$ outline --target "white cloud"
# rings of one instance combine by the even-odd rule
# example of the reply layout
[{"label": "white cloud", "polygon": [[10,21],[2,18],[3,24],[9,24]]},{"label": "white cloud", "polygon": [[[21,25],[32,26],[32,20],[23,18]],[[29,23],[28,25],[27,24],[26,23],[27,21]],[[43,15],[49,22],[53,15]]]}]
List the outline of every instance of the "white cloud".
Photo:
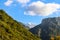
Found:
[{"label": "white cloud", "polygon": [[7,6],[9,6],[13,3],[16,3],[17,2],[21,4],[23,5],[21,6],[25,6],[29,1],[30,3],[30,0],[8,0],[5,2],[3,3]]},{"label": "white cloud", "polygon": [[17,0],[17,2],[22,3],[20,4],[25,5],[29,2],[31,1],[29,0]]},{"label": "white cloud", "polygon": [[27,3],[31,0],[16,0],[19,2],[23,4]]},{"label": "white cloud", "polygon": [[[27,11],[27,13],[25,11],[24,14],[33,16],[36,15],[33,11]],[[27,14],[28,13],[28,14]]]},{"label": "white cloud", "polygon": [[8,0],[4,3],[6,6],[10,6],[13,2],[13,0]]},{"label": "white cloud", "polygon": [[38,2],[34,2],[32,3],[27,7],[25,12],[23,13],[26,15],[32,15],[32,16],[36,15],[43,16],[47,16],[55,12],[59,9],[60,9],[60,4],[52,3],[44,3],[40,1],[36,1]]}]

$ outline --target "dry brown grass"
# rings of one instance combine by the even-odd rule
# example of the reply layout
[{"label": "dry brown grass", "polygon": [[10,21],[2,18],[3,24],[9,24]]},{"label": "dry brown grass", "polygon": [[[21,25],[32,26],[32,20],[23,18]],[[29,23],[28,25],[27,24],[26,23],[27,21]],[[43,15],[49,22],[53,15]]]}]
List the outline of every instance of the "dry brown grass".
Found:
[{"label": "dry brown grass", "polygon": [[[60,40],[60,36],[56,36],[55,40],[56,38],[56,40]],[[54,40],[54,37],[51,37],[51,40]]]}]

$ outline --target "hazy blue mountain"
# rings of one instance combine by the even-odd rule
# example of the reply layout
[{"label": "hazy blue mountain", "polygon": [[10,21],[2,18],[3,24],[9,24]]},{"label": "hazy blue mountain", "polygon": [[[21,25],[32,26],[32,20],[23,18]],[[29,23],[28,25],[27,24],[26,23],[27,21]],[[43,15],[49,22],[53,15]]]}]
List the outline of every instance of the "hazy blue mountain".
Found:
[{"label": "hazy blue mountain", "polygon": [[37,25],[32,23],[28,23],[24,25],[26,26],[30,29],[36,26]]}]

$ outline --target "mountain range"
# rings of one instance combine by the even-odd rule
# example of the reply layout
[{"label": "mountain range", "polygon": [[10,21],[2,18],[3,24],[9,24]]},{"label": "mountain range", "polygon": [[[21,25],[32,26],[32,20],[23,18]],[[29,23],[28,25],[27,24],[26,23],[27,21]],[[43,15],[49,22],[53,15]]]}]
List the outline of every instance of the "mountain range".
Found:
[{"label": "mountain range", "polygon": [[[21,22],[19,22],[15,20],[10,16],[3,10],[0,10],[0,40],[42,40],[40,39],[45,40],[50,40],[52,36],[54,38],[54,40],[58,35],[60,39],[60,22],[60,17],[46,18],[42,20],[41,24],[37,25],[37,26],[31,23],[25,24],[24,24]],[[60,40],[59,38],[55,40]],[[33,28],[31,28],[32,26]],[[35,26],[36,27],[34,27],[34,26]]]}]

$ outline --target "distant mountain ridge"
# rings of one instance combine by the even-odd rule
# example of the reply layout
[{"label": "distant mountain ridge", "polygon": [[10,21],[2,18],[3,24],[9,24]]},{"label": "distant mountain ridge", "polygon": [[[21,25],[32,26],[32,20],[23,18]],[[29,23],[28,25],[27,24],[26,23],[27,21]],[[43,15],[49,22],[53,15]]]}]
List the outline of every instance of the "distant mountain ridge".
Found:
[{"label": "distant mountain ridge", "polygon": [[0,11],[0,40],[41,40],[39,38],[35,36],[30,32],[26,29],[25,29],[23,24],[19,22],[18,22],[12,18],[8,15],[7,14],[5,11],[1,10]]},{"label": "distant mountain ridge", "polygon": [[[38,36],[43,38],[43,40],[46,36],[46,38],[50,36],[52,37],[59,36],[60,36],[60,17],[55,17],[51,18],[47,18],[43,19],[41,24],[38,25],[31,29],[30,30],[32,33]],[[45,37],[44,38],[44,36],[45,36]]]},{"label": "distant mountain ridge", "polygon": [[36,24],[32,23],[28,23],[24,25],[30,28],[28,29],[30,29],[36,26]]}]

